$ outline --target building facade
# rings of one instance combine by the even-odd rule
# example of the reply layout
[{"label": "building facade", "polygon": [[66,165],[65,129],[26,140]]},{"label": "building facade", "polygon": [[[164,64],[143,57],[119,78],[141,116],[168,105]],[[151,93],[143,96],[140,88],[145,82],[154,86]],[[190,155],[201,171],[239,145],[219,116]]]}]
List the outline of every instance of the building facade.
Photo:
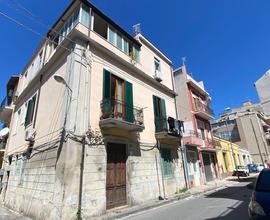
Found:
[{"label": "building facade", "polygon": [[182,190],[185,186],[182,158],[179,148],[183,126],[177,115],[171,61],[140,33],[134,38],[130,35],[88,1],[78,0],[72,2],[47,34],[20,75],[18,82],[15,104],[10,123],[10,134],[6,149],[4,166],[5,172],[4,179],[5,185],[1,194],[6,206],[37,219],[73,219],[81,216],[85,219],[101,215],[111,208],[128,205],[134,205],[152,199],[165,198]]},{"label": "building facade", "polygon": [[175,88],[178,95],[176,99],[179,119],[184,122],[185,130],[183,140],[186,155],[187,173],[188,180],[190,187],[197,186],[206,182],[211,181],[218,177],[218,168],[216,155],[216,151],[211,130],[210,122],[214,117],[214,112],[210,109],[211,98],[208,93],[204,88],[203,82],[198,82],[193,79],[190,74],[188,74],[185,66],[182,66],[174,71]]},{"label": "building facade", "polygon": [[242,148],[238,145],[227,140],[223,138],[217,137],[215,135],[214,140],[215,144],[217,149],[218,149],[217,154],[217,158],[219,169],[221,179],[231,175],[235,169],[237,165],[246,165],[252,163],[252,158],[250,154],[247,150]]},{"label": "building facade", "polygon": [[268,133],[270,126],[269,120],[268,119],[263,112],[260,104],[253,104],[250,102],[245,102],[243,106],[239,108],[232,109],[228,109],[221,115],[219,119],[215,120],[212,124],[212,128],[213,132],[216,136],[230,140],[234,143],[238,145],[242,148],[248,150],[253,159],[254,162],[263,164],[268,162],[270,158],[269,150],[270,150],[269,136]]},{"label": "building facade", "polygon": [[255,86],[259,97],[261,106],[262,106],[264,114],[270,117],[270,81],[270,70],[268,70],[262,77],[255,82]]}]

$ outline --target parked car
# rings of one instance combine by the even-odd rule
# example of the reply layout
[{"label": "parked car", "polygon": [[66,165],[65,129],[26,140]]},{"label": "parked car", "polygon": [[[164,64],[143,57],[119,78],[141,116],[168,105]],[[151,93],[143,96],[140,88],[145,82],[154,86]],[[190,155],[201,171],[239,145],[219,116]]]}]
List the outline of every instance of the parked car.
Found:
[{"label": "parked car", "polygon": [[260,172],[265,168],[263,164],[258,164],[260,163],[256,164],[258,172]]},{"label": "parked car", "polygon": [[248,211],[250,220],[269,220],[270,218],[270,169],[268,168],[264,168],[259,175],[256,183],[253,190],[250,203],[249,202]]},{"label": "parked car", "polygon": [[232,175],[235,176],[249,176],[249,170],[247,166],[244,166],[238,165],[235,170],[234,170]]},{"label": "parked car", "polygon": [[249,173],[257,173],[258,172],[257,165],[255,164],[248,164],[247,166],[249,170]]}]

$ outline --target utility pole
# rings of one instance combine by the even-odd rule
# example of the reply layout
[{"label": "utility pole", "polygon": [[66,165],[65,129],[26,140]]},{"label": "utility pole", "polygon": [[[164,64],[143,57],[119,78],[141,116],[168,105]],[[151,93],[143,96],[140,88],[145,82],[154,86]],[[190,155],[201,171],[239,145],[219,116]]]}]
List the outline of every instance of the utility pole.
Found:
[{"label": "utility pole", "polygon": [[236,170],[236,165],[237,166],[235,157],[234,150],[233,148],[231,135],[229,135],[229,134],[228,123],[227,124],[228,117],[226,117],[225,120],[227,135],[228,133],[229,137],[229,140],[232,152],[234,164],[235,166],[234,166]]},{"label": "utility pole", "polygon": [[256,136],[254,125],[252,119],[249,117],[251,124],[252,128],[255,138],[258,149],[261,159],[263,165],[264,165],[264,161],[262,155],[259,145],[257,135]]}]

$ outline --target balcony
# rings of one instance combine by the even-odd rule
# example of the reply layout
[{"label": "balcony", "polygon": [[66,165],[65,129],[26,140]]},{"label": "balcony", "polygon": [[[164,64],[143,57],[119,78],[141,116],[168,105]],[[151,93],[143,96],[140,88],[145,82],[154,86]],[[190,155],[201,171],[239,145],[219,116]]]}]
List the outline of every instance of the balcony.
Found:
[{"label": "balcony", "polygon": [[214,113],[212,109],[207,105],[206,105],[199,100],[195,100],[194,105],[194,110],[195,114],[202,118],[207,120],[211,120],[214,119]]},{"label": "balcony", "polygon": [[215,142],[212,138],[208,138],[204,140],[205,144],[205,148],[211,149],[215,149],[216,147],[216,140]]},{"label": "balcony", "polygon": [[195,131],[191,130],[187,131],[186,131],[183,138],[183,143],[186,145],[198,146],[202,146],[203,145],[203,141],[202,136],[201,134]]},{"label": "balcony", "polygon": [[2,102],[1,101],[0,110],[0,121],[3,122],[9,122],[11,118],[12,114],[12,110],[13,110],[11,106],[11,102],[9,101],[8,100],[6,96]]},{"label": "balcony", "polygon": [[172,140],[176,141],[181,139],[183,135],[183,122],[170,117],[167,118],[155,119],[156,134],[155,132],[156,139],[161,140]]},{"label": "balcony", "polygon": [[125,130],[131,132],[139,132],[143,131],[145,127],[144,126],[143,109],[128,105],[125,102],[113,99],[104,99],[101,103],[101,114],[99,126],[103,129],[117,128],[120,129]]}]

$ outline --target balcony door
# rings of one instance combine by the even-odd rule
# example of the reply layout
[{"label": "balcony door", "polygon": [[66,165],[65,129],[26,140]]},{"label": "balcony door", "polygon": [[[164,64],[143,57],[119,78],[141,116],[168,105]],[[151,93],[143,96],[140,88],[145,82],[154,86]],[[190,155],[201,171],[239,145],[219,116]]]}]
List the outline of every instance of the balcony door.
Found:
[{"label": "balcony door", "polygon": [[106,70],[104,70],[103,85],[103,89],[102,112],[102,117],[105,118],[111,118],[120,119],[129,122],[134,122],[133,103],[133,90],[132,83],[126,81],[118,77]]},{"label": "balcony door", "polygon": [[168,129],[167,120],[166,111],[165,100],[153,95],[153,100],[154,112],[155,124],[155,128],[156,132],[167,131]]},{"label": "balcony door", "polygon": [[116,118],[124,119],[125,117],[125,97],[124,82],[123,80],[113,75],[111,75],[111,88],[112,106],[112,111]]}]

